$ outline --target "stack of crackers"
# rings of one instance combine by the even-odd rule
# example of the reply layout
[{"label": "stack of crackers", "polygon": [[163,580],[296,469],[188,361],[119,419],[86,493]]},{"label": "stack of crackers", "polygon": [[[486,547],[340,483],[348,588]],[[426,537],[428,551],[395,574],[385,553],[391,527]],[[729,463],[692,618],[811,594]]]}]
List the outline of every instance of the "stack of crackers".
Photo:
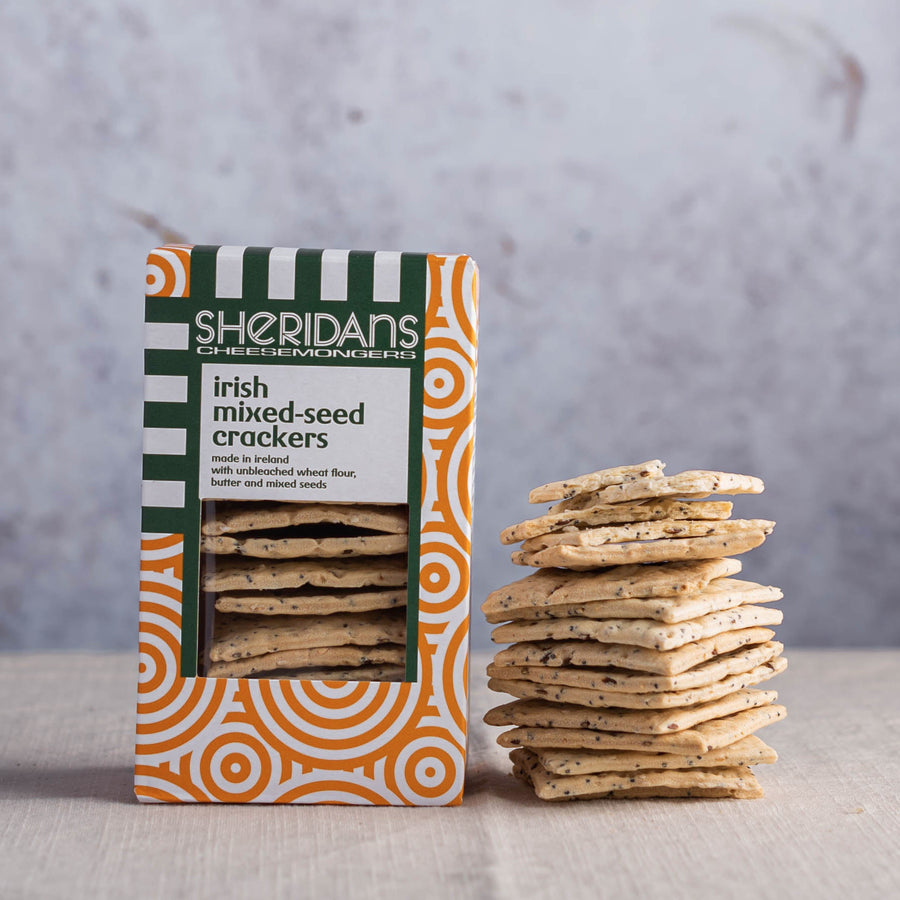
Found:
[{"label": "stack of crackers", "polygon": [[689,471],[666,477],[663,462],[656,461],[604,470],[534,489],[530,502],[557,501],[545,515],[507,528],[500,537],[504,544],[523,543],[511,556],[516,564],[541,567],[531,575],[491,593],[482,607],[489,623],[502,623],[492,632],[493,641],[512,645],[498,652],[488,668],[489,688],[519,698],[487,712],[487,724],[511,727],[497,741],[510,749],[515,774],[531,785],[540,799],[683,797],[759,798],[763,793],[749,766],[776,761],[776,753],[754,733],[787,715],[775,692],[759,686],[787,667],[772,629],[783,617],[771,604],[783,597],[779,589],[735,578],[743,566],[734,556],[761,545],[774,526],[772,521],[731,519],[732,502],[702,499],[717,494],[761,493],[764,486],[759,478],[711,471]]},{"label": "stack of crackers", "polygon": [[207,677],[255,677],[345,681],[402,681],[404,677],[407,588],[408,512],[406,505],[236,501],[205,501],[201,532],[201,591],[212,614],[211,638],[204,659]]}]

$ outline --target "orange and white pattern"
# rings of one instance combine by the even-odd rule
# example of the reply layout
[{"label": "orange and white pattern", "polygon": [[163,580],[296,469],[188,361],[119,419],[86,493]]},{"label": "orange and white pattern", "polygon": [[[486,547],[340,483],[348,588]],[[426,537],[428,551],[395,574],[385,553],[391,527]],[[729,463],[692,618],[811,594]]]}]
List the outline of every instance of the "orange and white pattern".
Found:
[{"label": "orange and white pattern", "polygon": [[146,295],[156,297],[170,297],[174,298],[190,296],[190,270],[192,245],[180,244],[168,244],[154,250],[148,255],[146,269]]},{"label": "orange and white pattern", "polygon": [[468,257],[429,256],[425,329],[425,379],[417,682],[411,683],[315,682],[272,680],[184,678],[179,675],[183,547],[181,535],[143,535],[141,563],[140,654],[135,790],[143,801],[277,802],[418,805],[456,805],[462,800],[466,748],[468,627],[476,350],[477,268]]}]

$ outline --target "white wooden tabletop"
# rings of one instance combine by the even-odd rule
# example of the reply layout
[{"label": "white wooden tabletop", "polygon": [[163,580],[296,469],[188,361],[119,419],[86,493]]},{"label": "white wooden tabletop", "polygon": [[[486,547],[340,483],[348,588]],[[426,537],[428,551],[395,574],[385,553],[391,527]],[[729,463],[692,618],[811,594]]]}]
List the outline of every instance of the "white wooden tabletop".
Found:
[{"label": "white wooden tabletop", "polygon": [[0,655],[0,896],[7,898],[97,897],[416,898],[687,898],[796,897],[886,898],[900,895],[900,651],[886,651],[792,651],[789,670],[774,682],[790,718],[763,733],[782,756],[777,764],[756,769],[766,797],[755,801],[604,801],[546,804],[509,775],[507,758],[480,717],[498,699],[485,688],[486,653],[473,656],[469,768],[464,804],[456,808],[404,808],[139,805],[131,792],[136,656],[128,654]]}]

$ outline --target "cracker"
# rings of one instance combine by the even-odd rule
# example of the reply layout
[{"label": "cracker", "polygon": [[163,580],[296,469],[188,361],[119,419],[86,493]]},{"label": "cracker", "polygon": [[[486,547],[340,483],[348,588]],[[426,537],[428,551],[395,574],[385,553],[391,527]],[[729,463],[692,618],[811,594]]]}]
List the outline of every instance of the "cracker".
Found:
[{"label": "cracker", "polygon": [[535,622],[513,622],[499,626],[492,631],[492,640],[498,643],[580,639],[609,643],[633,645],[660,651],[668,651],[724,632],[759,626],[779,625],[784,616],[780,609],[748,605],[725,611],[710,613],[697,619],[671,624],[648,619],[593,619],[583,618],[551,619]]},{"label": "cracker", "polygon": [[641,693],[683,691],[713,684],[729,676],[743,674],[778,657],[783,649],[783,643],[772,641],[738,650],[712,659],[678,675],[652,675],[615,668],[561,667],[539,665],[511,666],[499,665],[495,662],[488,665],[487,675],[501,679],[524,680],[536,683],[621,692]]},{"label": "cracker", "polygon": [[663,734],[691,729],[699,723],[727,716],[739,711],[772,703],[777,699],[776,691],[758,690],[739,690],[725,697],[696,705],[668,710],[637,710],[614,708],[589,708],[582,706],[537,700],[516,700],[489,711],[483,720],[490,725],[536,725],[540,727],[567,728],[584,728],[602,731],[627,732],[645,734]]},{"label": "cracker", "polygon": [[405,678],[405,665],[365,665],[364,666],[345,668],[338,667],[318,668],[303,668],[291,670],[277,670],[265,673],[260,673],[251,677],[262,680],[322,681],[337,682],[403,682]]},{"label": "cracker", "polygon": [[233,554],[256,558],[289,559],[301,557],[322,557],[326,558],[360,556],[387,555],[405,552],[408,546],[408,536],[403,534],[365,535],[316,538],[312,537],[292,538],[232,536],[203,536],[200,551],[215,554]]},{"label": "cracker", "polygon": [[222,561],[201,577],[201,590],[208,592],[247,590],[270,590],[299,587],[308,584],[318,587],[353,588],[372,586],[399,586],[407,583],[407,561],[405,556],[391,556],[376,559],[358,558],[323,561],[307,560],[290,560],[277,563],[260,563],[244,559]]},{"label": "cracker", "polygon": [[512,695],[521,699],[545,699],[595,708],[641,709],[670,709],[695,705],[725,697],[735,692],[765,682],[787,668],[787,660],[782,656],[744,673],[728,676],[712,684],[682,691],[665,691],[641,693],[608,691],[562,685],[551,685],[524,680],[506,679],[491,677],[487,685],[491,690]]},{"label": "cracker", "polygon": [[534,552],[556,546],[566,546],[590,548],[611,544],[620,544],[635,541],[652,541],[670,538],[682,538],[712,536],[731,536],[753,530],[771,530],[775,523],[767,520],[745,520],[741,519],[718,521],[664,519],[648,522],[605,526],[580,530],[571,530],[542,535],[526,540],[522,545],[522,551]]},{"label": "cracker", "polygon": [[493,623],[504,622],[512,619],[521,621],[526,620],[558,619],[574,617],[597,618],[641,618],[673,623],[698,618],[712,612],[727,610],[742,605],[774,602],[784,597],[781,589],[740,580],[720,578],[714,580],[698,592],[684,596],[603,600],[594,602],[538,607],[510,607],[503,612],[486,615],[487,621]]},{"label": "cracker", "polygon": [[[659,787],[657,788],[635,788],[627,790],[615,791],[583,797],[565,798],[576,800],[596,800],[600,799],[611,800],[659,799],[757,799],[765,795],[761,792],[750,794],[740,794],[728,789],[700,788],[675,788]],[[518,766],[514,766],[511,773],[533,789],[534,785],[529,775]]]},{"label": "cracker", "polygon": [[[600,731],[583,728],[534,726],[527,723],[500,734],[497,739],[499,745],[509,748],[523,746],[562,749],[624,750],[651,753],[678,753],[698,754],[729,746],[762,728],[786,718],[785,706],[770,704],[755,708],[744,710],[725,717],[698,724],[694,728],[673,734],[650,735]],[[487,724],[510,724],[491,721]]]},{"label": "cracker", "polygon": [[597,750],[565,750],[542,748],[532,751],[546,771],[560,775],[573,775],[603,772],[626,772],[644,769],[679,769],[772,764],[777,761],[777,753],[758,737],[751,735],[723,748],[696,754],[653,753],[633,751]]},{"label": "cracker", "polygon": [[225,659],[213,661],[206,672],[207,677],[244,677],[265,672],[305,669],[323,670],[327,667],[336,670],[387,664],[398,665],[405,661],[406,648],[401,644],[383,644],[379,646],[332,646],[278,651],[239,659]]},{"label": "cracker", "polygon": [[564,604],[639,597],[680,596],[697,592],[714,579],[739,573],[743,564],[737,559],[713,559],[653,565],[632,565],[615,567],[601,572],[575,572],[549,568],[540,570],[490,593],[481,607],[486,616],[497,616],[509,610],[527,607],[539,608]]},{"label": "cracker", "polygon": [[684,501],[669,499],[659,499],[593,506],[582,510],[574,510],[548,514],[510,526],[501,532],[500,539],[503,544],[511,544],[540,535],[569,529],[612,524],[642,522],[663,519],[682,519],[709,520],[728,519],[734,505],[728,501]]},{"label": "cracker", "polygon": [[404,644],[406,626],[405,611],[398,610],[321,616],[279,616],[253,617],[238,615],[223,615],[216,618],[210,661],[230,660],[294,650],[337,647],[350,644],[363,647],[389,643]]},{"label": "cracker", "polygon": [[561,501],[550,508],[551,513],[572,509],[581,509],[600,504],[608,504],[660,497],[691,497],[700,498],[716,494],[731,495],[749,493],[757,494],[764,491],[764,483],[758,477],[704,470],[689,470],[670,476],[658,476],[612,485],[590,493],[582,493]]},{"label": "cracker", "polygon": [[[613,791],[588,797],[576,797],[570,799],[609,799],[613,800],[644,799],[752,799],[756,797],[737,797],[734,792],[726,789],[702,788],[673,788],[659,787],[657,788],[635,788],[618,791]],[[533,789],[534,785],[529,772],[518,765],[513,764],[512,774]]]},{"label": "cracker", "polygon": [[549,483],[532,490],[529,495],[529,503],[538,503],[569,498],[587,492],[593,492],[608,486],[661,475],[665,466],[660,460],[652,460],[640,464],[623,466],[605,469],[562,481]]},{"label": "cracker", "polygon": [[[694,796],[691,792],[698,790],[702,792],[699,796],[708,796],[710,791],[722,792],[715,795],[746,799],[762,797],[762,791],[752,771],[744,766],[678,770],[665,769],[655,770],[641,770],[630,773],[601,773],[590,775],[560,776],[549,773],[541,765],[535,754],[525,749],[517,749],[510,754],[515,767],[529,778],[537,796],[542,800],[557,801],[571,799],[589,799],[609,796],[621,792],[641,791],[641,797],[662,796]],[[657,794],[661,790],[666,793]]]},{"label": "cracker", "polygon": [[202,535],[219,535],[240,532],[279,528],[316,523],[338,523],[368,530],[399,534],[408,532],[408,516],[406,507],[394,505],[327,503],[306,503],[215,501],[215,515],[203,523],[201,530]]},{"label": "cracker", "polygon": [[367,590],[324,592],[320,589],[312,588],[305,592],[302,588],[294,591],[272,592],[244,591],[218,594],[215,598],[215,609],[222,612],[269,615],[327,615],[340,612],[362,612],[380,609],[389,609],[405,606],[407,602],[407,588],[373,591]]},{"label": "cracker", "polygon": [[731,631],[690,643],[671,651],[659,651],[631,645],[617,644],[604,644],[592,641],[544,641],[536,643],[519,643],[498,652],[494,661],[499,665],[519,665],[536,664],[550,666],[614,667],[661,675],[676,675],[716,657],[746,646],[763,643],[772,639],[776,633],[767,628],[755,627]]},{"label": "cracker", "polygon": [[730,534],[631,542],[585,547],[557,546],[534,552],[516,551],[511,554],[512,561],[518,565],[541,567],[556,566],[579,570],[641,562],[650,563],[697,559],[708,559],[744,553],[762,544],[772,529],[771,525],[767,527],[748,527]]}]

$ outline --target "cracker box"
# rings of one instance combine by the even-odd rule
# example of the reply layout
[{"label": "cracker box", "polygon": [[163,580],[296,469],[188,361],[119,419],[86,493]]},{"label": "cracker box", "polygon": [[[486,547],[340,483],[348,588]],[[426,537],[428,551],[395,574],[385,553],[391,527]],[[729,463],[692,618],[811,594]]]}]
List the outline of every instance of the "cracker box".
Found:
[{"label": "cracker box", "polygon": [[466,755],[469,582],[475,401],[477,268],[470,257],[412,253],[168,245],[150,252],[147,267],[139,673],[135,789],[140,801],[455,805],[461,803]]}]

